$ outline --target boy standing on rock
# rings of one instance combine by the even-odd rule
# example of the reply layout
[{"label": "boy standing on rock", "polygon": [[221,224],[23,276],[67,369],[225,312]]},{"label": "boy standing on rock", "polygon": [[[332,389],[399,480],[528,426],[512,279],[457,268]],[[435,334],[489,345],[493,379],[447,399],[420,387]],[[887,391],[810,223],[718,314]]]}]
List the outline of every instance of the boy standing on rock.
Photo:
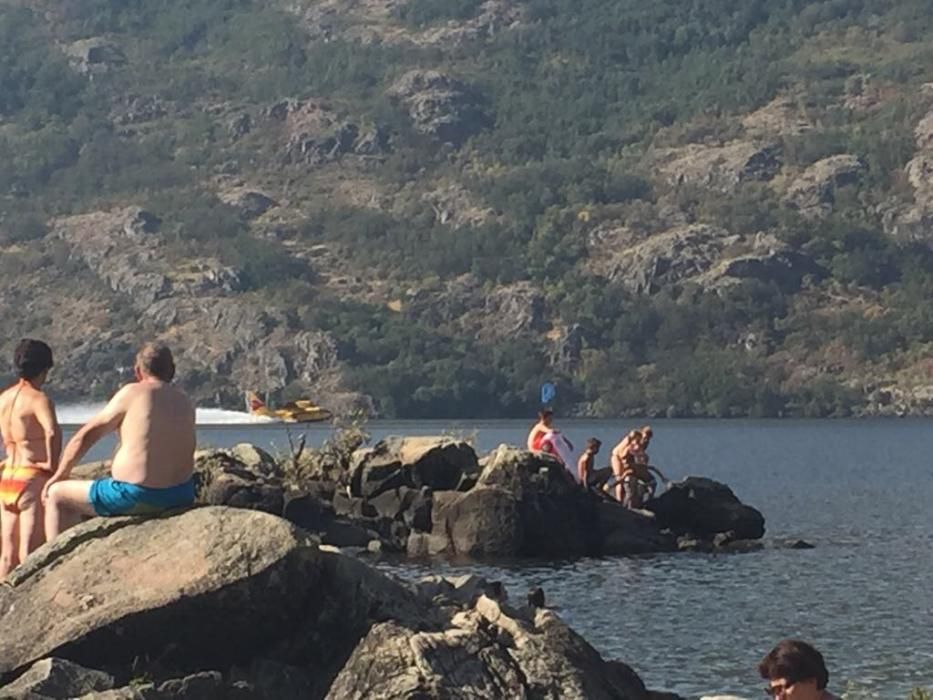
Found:
[{"label": "boy standing on rock", "polygon": [[578,474],[578,481],[584,488],[588,487],[594,468],[594,462],[595,456],[600,451],[601,443],[597,438],[592,437],[587,440],[586,448],[584,452],[580,457],[577,464]]},{"label": "boy standing on rock", "polygon": [[[46,512],[45,527],[47,540],[51,540],[83,515],[112,516],[150,513],[190,505],[194,502],[193,459],[196,442],[194,408],[186,395],[170,383],[176,371],[172,354],[166,345],[150,343],[143,346],[136,357],[135,370],[137,381],[120,389],[102,411],[78,431],[65,448],[59,467],[43,490]],[[94,481],[68,480],[71,469],[104,434],[119,431],[119,448],[112,462],[111,477]]]}]

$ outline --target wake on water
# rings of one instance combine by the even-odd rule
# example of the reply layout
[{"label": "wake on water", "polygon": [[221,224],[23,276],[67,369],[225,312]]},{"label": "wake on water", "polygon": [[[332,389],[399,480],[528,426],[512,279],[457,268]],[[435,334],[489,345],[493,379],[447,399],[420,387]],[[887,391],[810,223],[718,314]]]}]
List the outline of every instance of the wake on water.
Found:
[{"label": "wake on water", "polygon": [[[245,424],[270,423],[275,421],[267,417],[255,416],[245,412],[205,407],[197,407],[196,412],[196,424],[202,425]],[[76,425],[83,424],[103,409],[106,403],[83,403],[66,405],[57,407],[57,412],[59,423],[67,425]]]}]

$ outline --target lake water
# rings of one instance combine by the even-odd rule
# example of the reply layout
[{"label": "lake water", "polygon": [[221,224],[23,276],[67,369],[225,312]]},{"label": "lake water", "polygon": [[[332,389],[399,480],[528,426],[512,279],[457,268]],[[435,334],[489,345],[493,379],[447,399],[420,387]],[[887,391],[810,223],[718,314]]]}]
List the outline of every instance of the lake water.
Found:
[{"label": "lake water", "polygon": [[[933,435],[930,421],[908,419],[835,421],[653,421],[652,461],[674,479],[693,474],[706,475],[729,484],[742,500],[760,509],[767,519],[766,543],[798,537],[817,545],[812,551],[775,548],[744,555],[679,554],[494,565],[383,561],[381,567],[403,577],[474,571],[506,583],[514,598],[522,599],[530,586],[541,585],[551,605],[607,657],[625,660],[650,686],[691,696],[729,692],[746,698],[761,697],[762,682],[754,671],[758,661],[779,639],[793,635],[809,640],[824,652],[831,674],[830,689],[853,698],[905,699],[914,686],[933,686],[933,476],[930,469]],[[367,426],[375,439],[388,434],[475,434],[476,447],[483,452],[503,442],[522,444],[528,422],[417,422],[375,422]],[[287,432],[280,424],[217,424],[199,426],[200,445],[227,446],[246,440],[278,451],[288,448]],[[604,456],[613,441],[638,424],[630,421],[561,421],[562,429],[578,447],[591,435],[604,440]],[[309,444],[318,444],[330,432],[326,426],[292,428],[292,435],[307,433]],[[201,419],[238,420],[244,416],[207,412]],[[103,457],[114,448],[110,442],[90,457]]]}]

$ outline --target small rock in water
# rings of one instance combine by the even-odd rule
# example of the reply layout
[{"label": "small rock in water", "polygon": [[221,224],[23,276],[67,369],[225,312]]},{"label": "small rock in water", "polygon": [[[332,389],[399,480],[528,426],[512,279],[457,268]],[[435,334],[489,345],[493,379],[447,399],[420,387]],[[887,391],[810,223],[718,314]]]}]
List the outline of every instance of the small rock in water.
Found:
[{"label": "small rock in water", "polygon": [[791,543],[790,546],[791,549],[803,550],[808,549],[815,549],[815,545],[814,545],[803,540],[796,540]]},{"label": "small rock in water", "polygon": [[376,554],[381,553],[382,549],[382,542],[378,540],[371,540],[367,546],[367,550],[371,553]]}]

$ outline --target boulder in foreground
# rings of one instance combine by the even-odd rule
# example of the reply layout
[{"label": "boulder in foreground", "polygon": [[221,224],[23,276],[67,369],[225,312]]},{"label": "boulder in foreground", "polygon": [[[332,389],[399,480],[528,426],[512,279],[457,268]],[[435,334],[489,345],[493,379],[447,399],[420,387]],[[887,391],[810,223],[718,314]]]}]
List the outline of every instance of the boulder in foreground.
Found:
[{"label": "boulder in foreground", "polygon": [[0,673],[10,684],[0,689],[0,698],[79,698],[93,700],[264,698],[314,700],[325,698],[573,698],[601,700],[653,700],[637,675],[621,662],[608,662],[552,612],[536,607],[509,607],[503,587],[470,577],[448,582],[436,578],[409,586],[374,571],[358,560],[317,547],[312,537],[286,521],[266,513],[220,507],[205,507],[156,518],[96,520],[85,523],[38,551],[0,587]]}]

